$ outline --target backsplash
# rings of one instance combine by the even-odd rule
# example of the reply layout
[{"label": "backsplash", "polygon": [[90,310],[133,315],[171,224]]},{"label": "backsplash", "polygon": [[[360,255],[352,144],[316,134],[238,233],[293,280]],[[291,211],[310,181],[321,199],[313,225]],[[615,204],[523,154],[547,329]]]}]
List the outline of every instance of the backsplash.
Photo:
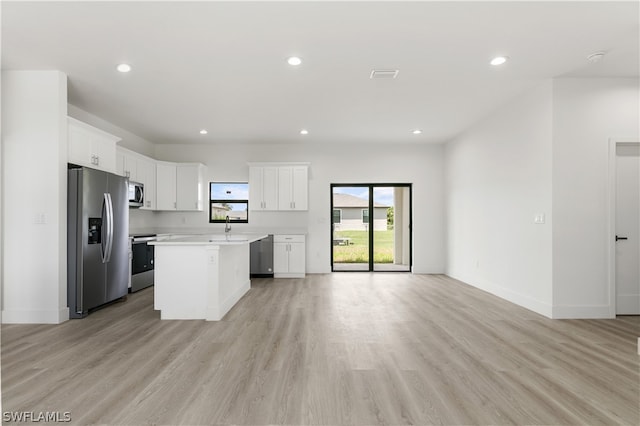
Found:
[{"label": "backsplash", "polygon": [[157,226],[157,213],[152,211],[137,209],[139,208],[129,208],[129,230],[144,229],[155,229]]}]

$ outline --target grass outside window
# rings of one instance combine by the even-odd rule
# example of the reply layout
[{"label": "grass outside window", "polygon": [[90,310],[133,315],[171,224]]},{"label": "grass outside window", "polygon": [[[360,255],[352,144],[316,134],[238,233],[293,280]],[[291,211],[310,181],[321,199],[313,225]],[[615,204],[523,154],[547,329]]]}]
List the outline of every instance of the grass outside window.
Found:
[{"label": "grass outside window", "polygon": [[[334,237],[339,238],[350,238],[350,245],[333,245],[333,253],[334,263],[368,263],[369,254],[368,235],[368,231],[336,231]],[[387,230],[383,231],[374,231],[374,263],[393,263],[394,235],[393,230]]]}]

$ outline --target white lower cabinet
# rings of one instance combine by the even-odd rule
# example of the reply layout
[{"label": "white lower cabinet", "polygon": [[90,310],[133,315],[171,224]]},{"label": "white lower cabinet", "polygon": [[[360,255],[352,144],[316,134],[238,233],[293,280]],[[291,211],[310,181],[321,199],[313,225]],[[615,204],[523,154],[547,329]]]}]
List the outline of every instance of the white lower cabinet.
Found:
[{"label": "white lower cabinet", "polygon": [[274,235],[274,278],[304,278],[306,271],[306,252],[305,235]]}]

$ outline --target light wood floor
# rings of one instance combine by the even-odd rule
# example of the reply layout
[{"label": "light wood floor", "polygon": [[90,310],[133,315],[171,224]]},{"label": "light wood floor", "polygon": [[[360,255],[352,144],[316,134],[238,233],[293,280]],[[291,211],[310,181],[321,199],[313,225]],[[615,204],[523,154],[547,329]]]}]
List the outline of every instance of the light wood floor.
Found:
[{"label": "light wood floor", "polygon": [[640,317],[621,317],[615,320],[550,320],[444,276],[400,274],[338,273],[295,279],[255,279],[252,289],[221,322],[161,321],[152,307],[153,288],[134,294],[125,302],[60,325],[2,325],[2,411],[70,411],[74,424],[207,424],[371,425],[376,424],[545,424],[600,425],[639,424],[639,358],[636,347],[640,329]]}]

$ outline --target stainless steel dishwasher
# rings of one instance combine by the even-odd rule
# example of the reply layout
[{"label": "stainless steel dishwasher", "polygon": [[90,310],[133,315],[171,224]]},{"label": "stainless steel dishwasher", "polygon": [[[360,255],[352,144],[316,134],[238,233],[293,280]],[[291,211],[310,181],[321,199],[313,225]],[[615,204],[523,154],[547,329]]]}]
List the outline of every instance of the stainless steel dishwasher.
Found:
[{"label": "stainless steel dishwasher", "polygon": [[265,238],[254,242],[250,244],[250,273],[251,277],[273,277],[273,235],[269,235]]}]

